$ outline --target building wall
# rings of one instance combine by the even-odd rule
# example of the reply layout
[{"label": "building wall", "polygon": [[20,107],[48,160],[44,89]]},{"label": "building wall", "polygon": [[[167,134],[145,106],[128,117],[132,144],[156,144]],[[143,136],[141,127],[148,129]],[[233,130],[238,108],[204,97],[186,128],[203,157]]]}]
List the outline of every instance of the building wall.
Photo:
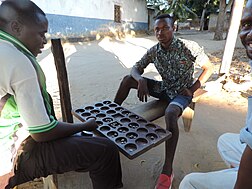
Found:
[{"label": "building wall", "polygon": [[[73,36],[82,36],[91,35],[98,32],[108,32],[111,30],[118,29],[126,31],[134,30],[135,31],[144,30],[148,30],[148,13],[145,0],[52,0],[33,0],[47,15],[49,22],[49,29],[48,33],[52,35]],[[118,5],[121,6],[121,23],[114,23],[114,5]]]}]

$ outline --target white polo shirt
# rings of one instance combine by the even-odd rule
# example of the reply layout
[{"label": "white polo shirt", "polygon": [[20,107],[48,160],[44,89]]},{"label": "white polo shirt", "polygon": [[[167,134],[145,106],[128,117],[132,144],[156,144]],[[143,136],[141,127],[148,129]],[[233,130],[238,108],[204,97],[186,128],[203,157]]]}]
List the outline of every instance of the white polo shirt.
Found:
[{"label": "white polo shirt", "polygon": [[[0,176],[10,172],[12,166],[12,161],[15,154],[13,152],[13,148],[17,149],[22,141],[29,136],[29,127],[33,128],[37,126],[50,127],[51,122],[46,110],[38,81],[36,72],[32,64],[28,58],[16,48],[13,44],[6,41],[0,39],[0,99],[7,94],[9,94],[13,96],[17,106],[16,107],[20,116],[12,115],[12,109],[4,108],[1,114],[0,121]],[[13,132],[4,125],[18,122],[22,123],[23,127],[22,127],[16,132],[17,137],[10,137]],[[4,119],[3,115],[11,117],[11,119]]]}]

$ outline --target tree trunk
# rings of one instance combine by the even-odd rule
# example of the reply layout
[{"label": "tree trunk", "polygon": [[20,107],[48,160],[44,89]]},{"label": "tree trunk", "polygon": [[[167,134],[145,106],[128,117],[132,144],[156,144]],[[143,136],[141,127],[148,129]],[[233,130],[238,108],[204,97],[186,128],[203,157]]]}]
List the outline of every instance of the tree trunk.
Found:
[{"label": "tree trunk", "polygon": [[203,31],[204,27],[204,21],[206,9],[205,7],[202,12],[202,14],[200,22],[200,31]]},{"label": "tree trunk", "polygon": [[223,40],[223,36],[224,24],[226,12],[225,13],[226,4],[226,0],[220,0],[219,11],[217,22],[216,29],[214,36],[214,40]]},{"label": "tree trunk", "polygon": [[[226,7],[226,12],[227,10],[227,9],[230,5],[230,12],[231,12],[228,25],[228,28],[230,28],[231,20],[232,20],[233,10],[232,12],[234,4],[234,0],[229,0],[229,2],[227,6]],[[225,39],[226,41],[228,34],[228,30],[226,33]]]},{"label": "tree trunk", "polygon": [[210,0],[208,0],[204,5],[204,9],[203,9],[200,22],[200,31],[203,31],[204,27],[204,22],[206,10],[208,3],[209,5]]}]

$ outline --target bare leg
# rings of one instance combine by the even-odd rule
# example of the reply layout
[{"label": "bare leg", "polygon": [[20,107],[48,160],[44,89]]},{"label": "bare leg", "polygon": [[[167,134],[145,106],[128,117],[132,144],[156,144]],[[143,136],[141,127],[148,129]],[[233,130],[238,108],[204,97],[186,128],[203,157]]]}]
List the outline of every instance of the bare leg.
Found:
[{"label": "bare leg", "polygon": [[130,75],[126,75],[128,76],[125,76],[120,84],[119,88],[115,97],[114,102],[120,105],[123,103],[123,102],[127,97],[131,88],[137,89],[138,85],[137,81],[132,77]]},{"label": "bare leg", "polygon": [[176,149],[177,144],[179,136],[178,122],[177,124],[177,122],[179,117],[181,113],[181,109],[178,106],[171,104],[166,108],[165,114],[166,128],[168,130],[172,133],[172,137],[168,140],[166,141],[165,146],[165,160],[163,168],[162,173],[168,175],[169,177],[172,173],[172,166]]}]

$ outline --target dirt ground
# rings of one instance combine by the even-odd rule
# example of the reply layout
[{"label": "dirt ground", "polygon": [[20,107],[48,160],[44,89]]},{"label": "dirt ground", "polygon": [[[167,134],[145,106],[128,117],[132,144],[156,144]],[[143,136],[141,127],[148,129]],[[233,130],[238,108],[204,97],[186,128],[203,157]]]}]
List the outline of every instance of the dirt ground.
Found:
[{"label": "dirt ground", "polygon": [[[246,97],[251,94],[250,69],[247,63],[248,59],[238,38],[229,75],[220,82],[218,79],[218,74],[225,45],[225,41],[213,41],[213,33],[205,32],[201,33],[197,32],[181,32],[176,35],[182,38],[194,40],[204,47],[205,51],[214,65],[215,70],[214,73],[204,87],[209,92],[202,97],[197,104],[191,130],[188,134],[182,129],[182,121],[179,119],[180,133],[180,137],[174,162],[174,169],[175,177],[173,189],[177,189],[182,178],[187,174],[191,172],[202,172],[223,169],[225,165],[218,154],[216,144],[218,137],[225,132],[238,132],[244,126],[246,113],[247,103]],[[97,41],[73,43],[64,43],[64,49],[70,86],[72,106],[74,108],[106,99],[113,99],[120,81],[124,75],[128,74],[131,67],[143,54],[149,47],[156,43],[155,36],[141,36],[139,37],[128,37],[122,40],[106,38]],[[57,79],[49,44],[44,50],[43,54],[39,56],[40,63],[46,74],[48,89],[52,95],[54,100],[56,112],[59,119],[61,118],[59,98],[59,91],[57,85]],[[136,99],[136,94],[133,90],[123,105],[127,108],[132,108],[141,103]],[[28,188],[29,189],[42,189],[41,179],[18,187],[18,189]],[[145,74],[151,77],[159,78],[154,68],[151,66]],[[154,122],[165,128],[163,117]],[[128,182],[135,182],[129,180],[127,176],[124,177],[125,188],[129,188]],[[156,151],[150,150],[142,159],[154,154]],[[142,169],[143,174],[150,174],[146,170]],[[148,189],[143,187],[137,187],[135,183],[135,187],[130,188]],[[163,143],[155,148],[164,148]]]}]

